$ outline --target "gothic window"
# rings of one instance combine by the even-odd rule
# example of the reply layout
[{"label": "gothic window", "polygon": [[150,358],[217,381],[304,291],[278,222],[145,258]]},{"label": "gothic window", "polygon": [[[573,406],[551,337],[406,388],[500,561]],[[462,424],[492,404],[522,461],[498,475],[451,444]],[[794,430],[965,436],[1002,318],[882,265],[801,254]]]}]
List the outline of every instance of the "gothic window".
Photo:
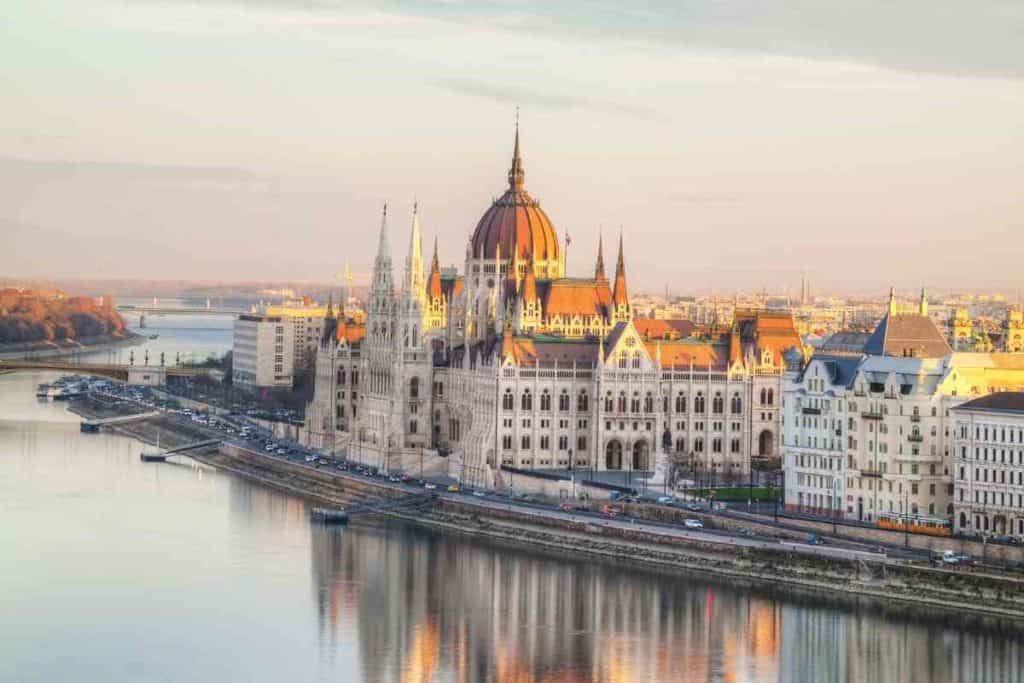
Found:
[{"label": "gothic window", "polygon": [[528,388],[522,395],[521,400],[521,410],[528,411],[532,410],[532,397]]},{"label": "gothic window", "polygon": [[605,400],[605,412],[612,412],[614,408],[613,401],[612,392],[608,391]]},{"label": "gothic window", "polygon": [[418,425],[417,420],[411,420],[409,424],[409,433],[412,434],[416,434],[417,432]]},{"label": "gothic window", "polygon": [[507,434],[502,436],[502,448],[505,450],[512,450],[512,436]]},{"label": "gothic window", "polygon": [[506,389],[502,399],[502,406],[504,410],[509,411],[514,410],[514,398],[511,389]]},{"label": "gothic window", "polygon": [[632,358],[632,369],[640,369],[641,365],[641,357],[639,351],[634,351]]},{"label": "gothic window", "polygon": [[624,351],[620,353],[618,360],[618,367],[621,369],[625,369],[627,366],[627,353]]},{"label": "gothic window", "polygon": [[338,384],[345,384],[346,374],[345,369],[341,368],[338,372]]},{"label": "gothic window", "polygon": [[738,414],[742,413],[742,400],[739,394],[735,393],[731,400],[731,414]]},{"label": "gothic window", "polygon": [[694,412],[698,414],[703,414],[705,411],[705,399],[702,392],[698,392],[695,398],[694,405]]},{"label": "gothic window", "polygon": [[640,399],[638,393],[634,392],[633,396],[630,403],[630,411],[633,413],[640,413]]},{"label": "gothic window", "polygon": [[542,393],[540,400],[540,409],[543,411],[551,411],[551,396],[546,388]]},{"label": "gothic window", "polygon": [[620,392],[618,399],[618,412],[623,413],[627,412],[627,400],[625,392]]},{"label": "gothic window", "polygon": [[722,414],[724,411],[724,401],[722,395],[718,392],[716,392],[713,398],[712,409],[713,414]]},{"label": "gothic window", "polygon": [[703,438],[698,437],[694,441],[694,453],[703,453],[704,447],[704,443]]},{"label": "gothic window", "polygon": [[588,395],[586,391],[581,391],[578,396],[577,401],[577,411],[581,412],[585,412],[589,410],[589,404]]},{"label": "gothic window", "polygon": [[648,392],[645,397],[644,402],[644,413],[652,413],[654,409],[654,405],[652,393]]},{"label": "gothic window", "polygon": [[730,453],[736,454],[740,452],[740,440],[735,438],[731,440],[730,447]]},{"label": "gothic window", "polygon": [[676,452],[681,453],[685,452],[686,448],[686,438],[677,438],[675,442],[675,448]]},{"label": "gothic window", "polygon": [[583,435],[579,435],[577,439],[577,449],[578,453],[581,453],[587,450],[587,437]]},{"label": "gothic window", "polygon": [[409,391],[409,397],[412,399],[419,399],[419,377],[414,377],[410,380]]},{"label": "gothic window", "polygon": [[524,450],[529,450],[531,446],[530,435],[523,435],[521,438],[521,448]]},{"label": "gothic window", "polygon": [[767,404],[770,405],[774,405],[774,389],[770,388],[769,387],[767,394]]},{"label": "gothic window", "polygon": [[714,438],[712,442],[712,451],[715,453],[721,453],[722,449],[722,440],[719,438]]},{"label": "gothic window", "polygon": [[681,392],[677,395],[675,402],[675,413],[686,413],[686,408],[687,400],[686,395]]},{"label": "gothic window", "polygon": [[570,409],[570,398],[568,392],[564,389],[559,396],[559,411],[564,412],[568,412]]},{"label": "gothic window", "polygon": [[760,404],[763,405],[767,405],[767,390],[763,387],[760,392]]}]

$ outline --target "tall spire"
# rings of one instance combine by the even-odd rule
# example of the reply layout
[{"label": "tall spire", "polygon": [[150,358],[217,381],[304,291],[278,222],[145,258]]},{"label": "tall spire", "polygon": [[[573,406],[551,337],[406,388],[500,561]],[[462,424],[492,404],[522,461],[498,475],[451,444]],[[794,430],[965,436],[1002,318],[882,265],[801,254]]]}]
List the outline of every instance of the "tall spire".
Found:
[{"label": "tall spire", "polygon": [[928,316],[928,303],[926,295],[926,291],[924,287],[922,287],[919,305],[919,314],[922,316]]},{"label": "tall spire", "polygon": [[382,296],[388,296],[393,292],[392,273],[392,263],[391,254],[387,232],[387,204],[385,203],[383,208],[379,238],[378,252],[374,262],[373,279],[371,285],[371,294],[375,293]]},{"label": "tall spire", "polygon": [[429,298],[434,299],[440,299],[442,296],[442,291],[441,276],[439,264],[438,247],[437,237],[435,236],[433,249],[433,253],[430,271],[427,283],[427,293]]},{"label": "tall spire", "polygon": [[329,295],[328,304],[325,317],[329,319],[334,317],[333,308],[333,292],[330,292]]},{"label": "tall spire", "polygon": [[606,280],[605,268],[603,256],[603,235],[599,233],[599,241],[596,264],[595,267],[595,278],[601,281]]},{"label": "tall spire", "polygon": [[622,232],[620,228],[620,234],[617,260],[613,292],[613,301],[617,306],[622,305],[628,305],[628,295],[626,285],[626,280],[624,262],[624,256]]},{"label": "tall spire", "polygon": [[890,289],[888,305],[888,311],[889,315],[895,315],[897,311],[897,307],[894,288],[892,286]]},{"label": "tall spire", "polygon": [[418,203],[414,203],[413,216],[409,247],[405,265],[405,276],[403,284],[404,291],[417,297],[422,296],[425,292],[422,251],[422,238],[418,214]]},{"label": "tall spire", "polygon": [[516,191],[520,191],[524,188],[525,175],[520,154],[519,131],[519,113],[517,107],[516,114],[515,135],[514,152],[511,167],[509,171],[508,177],[510,189]]}]

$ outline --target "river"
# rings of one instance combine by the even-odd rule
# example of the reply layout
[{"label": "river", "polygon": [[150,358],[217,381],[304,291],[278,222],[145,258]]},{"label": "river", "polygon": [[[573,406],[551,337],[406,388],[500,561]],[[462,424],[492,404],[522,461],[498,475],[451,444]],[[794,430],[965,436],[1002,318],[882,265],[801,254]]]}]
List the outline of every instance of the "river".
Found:
[{"label": "river", "polygon": [[733,584],[702,575],[669,575],[606,562],[567,559],[427,532],[396,523],[359,521],[346,528],[312,525],[304,501],[202,466],[140,463],[140,442],[109,434],[85,435],[62,403],[38,403],[32,388],[53,374],[0,375],[0,681],[439,681],[602,681],[841,682],[880,681],[998,682],[1024,679],[1022,632],[1010,624],[857,601],[838,603],[819,596]]}]

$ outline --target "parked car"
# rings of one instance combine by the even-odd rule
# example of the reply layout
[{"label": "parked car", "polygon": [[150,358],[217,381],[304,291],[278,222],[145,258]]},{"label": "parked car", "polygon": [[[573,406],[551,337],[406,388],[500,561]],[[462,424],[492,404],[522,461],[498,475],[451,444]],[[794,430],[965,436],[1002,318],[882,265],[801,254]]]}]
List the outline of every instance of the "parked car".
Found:
[{"label": "parked car", "polygon": [[572,504],[568,502],[562,501],[558,506],[559,511],[571,511],[574,509]]},{"label": "parked car", "polygon": [[618,508],[612,505],[606,504],[601,507],[601,514],[607,517],[614,517],[618,516],[621,512]]},{"label": "parked car", "polygon": [[451,484],[445,489],[449,492],[459,492],[459,486],[455,484]]},{"label": "parked car", "polygon": [[474,490],[472,493],[473,496],[480,498],[486,497],[487,496],[487,492],[482,490]]},{"label": "parked car", "polygon": [[686,506],[686,510],[693,511],[698,511],[702,510],[702,508],[699,504],[695,503],[691,503]]},{"label": "parked car", "polygon": [[700,520],[691,518],[685,520],[684,523],[685,527],[692,529],[700,529],[705,528],[703,524]]},{"label": "parked car", "polygon": [[435,483],[431,482],[427,482],[424,484],[424,488],[428,490],[433,490],[437,489],[437,485]]},{"label": "parked car", "polygon": [[672,496],[664,495],[660,496],[656,499],[659,504],[671,505],[674,504],[675,500]]}]

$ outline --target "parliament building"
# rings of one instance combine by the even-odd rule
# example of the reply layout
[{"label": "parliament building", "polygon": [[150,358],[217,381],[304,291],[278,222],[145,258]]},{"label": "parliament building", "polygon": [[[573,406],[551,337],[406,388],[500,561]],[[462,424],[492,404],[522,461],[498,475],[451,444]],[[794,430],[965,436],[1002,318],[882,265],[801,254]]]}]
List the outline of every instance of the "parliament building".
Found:
[{"label": "parliament building", "polygon": [[501,485],[503,471],[528,470],[665,471],[668,462],[720,477],[743,477],[755,458],[779,456],[783,371],[801,347],[789,313],[739,309],[731,322],[698,327],[687,321],[635,318],[628,292],[623,237],[619,236],[613,274],[607,277],[601,241],[589,277],[567,276],[564,248],[548,215],[527,191],[517,128],[506,190],[484,213],[468,240],[462,274],[439,266],[436,240],[429,264],[424,257],[418,209],[414,209],[403,268],[396,273],[392,260],[387,210],[385,206],[363,322],[329,306],[316,359],[315,395],[307,410],[305,430],[309,444],[388,471],[443,471],[481,486]]}]

